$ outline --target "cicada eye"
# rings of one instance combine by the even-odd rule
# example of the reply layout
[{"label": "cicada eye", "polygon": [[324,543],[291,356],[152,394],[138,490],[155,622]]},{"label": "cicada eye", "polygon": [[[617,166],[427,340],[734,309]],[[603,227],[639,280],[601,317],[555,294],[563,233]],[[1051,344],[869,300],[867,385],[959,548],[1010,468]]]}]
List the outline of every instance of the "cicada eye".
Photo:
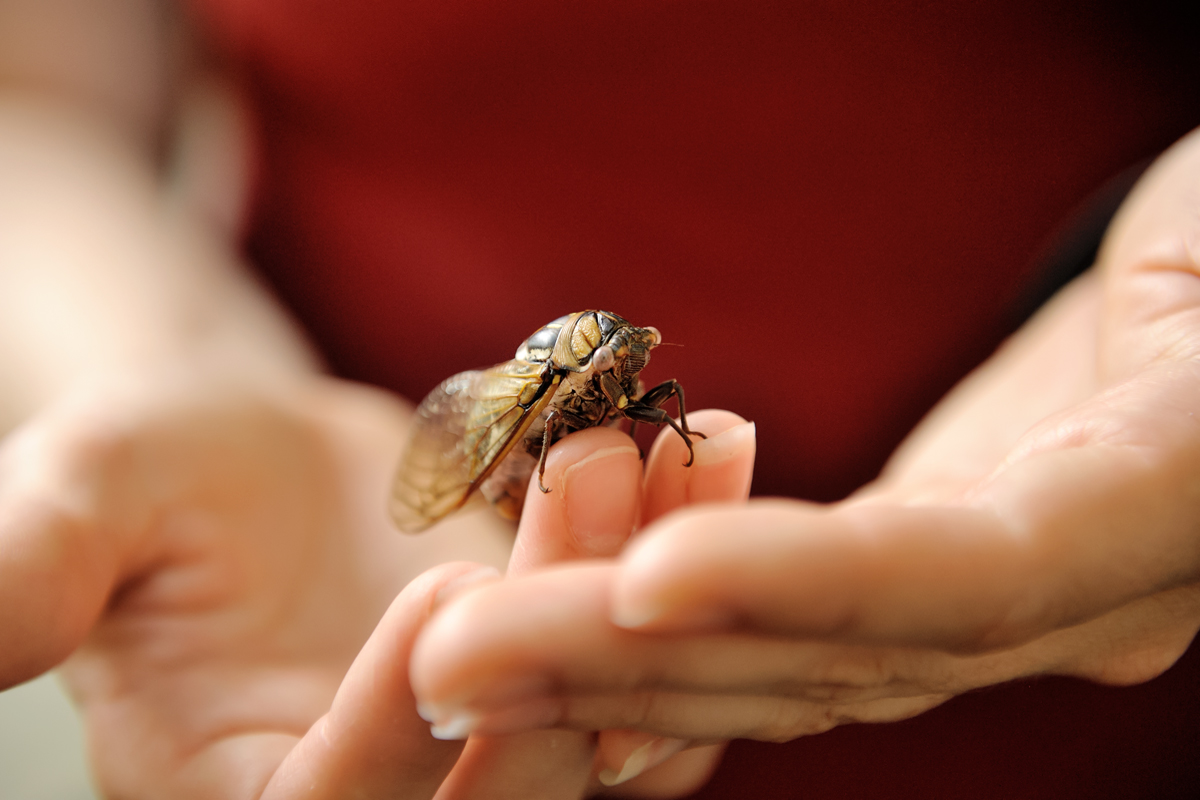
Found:
[{"label": "cicada eye", "polygon": [[609,345],[602,345],[593,353],[592,362],[595,370],[603,372],[612,369],[615,364],[615,355],[612,349]]},{"label": "cicada eye", "polygon": [[650,333],[652,338],[651,347],[657,346],[662,343],[662,337],[660,331],[656,328],[652,326],[648,326],[644,329]]}]

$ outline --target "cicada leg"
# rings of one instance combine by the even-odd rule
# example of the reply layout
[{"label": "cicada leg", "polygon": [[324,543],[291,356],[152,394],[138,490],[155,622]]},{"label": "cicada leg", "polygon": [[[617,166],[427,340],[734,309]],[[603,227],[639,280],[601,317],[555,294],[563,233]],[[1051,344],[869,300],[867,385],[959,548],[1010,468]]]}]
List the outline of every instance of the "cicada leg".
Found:
[{"label": "cicada leg", "polygon": [[539,490],[543,493],[550,493],[550,489],[544,486],[543,478],[549,449],[553,440],[554,429],[561,415],[558,409],[551,409],[546,418],[541,452],[539,456],[537,470]]},{"label": "cicada leg", "polygon": [[[690,437],[695,435],[705,440],[705,434],[690,429],[687,422],[684,395],[682,388],[676,380],[672,379],[661,384],[644,393],[642,397],[630,403],[618,411],[631,421],[631,430],[639,422],[645,422],[659,426],[667,423],[685,442],[689,451],[689,458],[685,465],[690,467],[694,462],[694,448]],[[679,424],[659,407],[673,396],[677,397],[680,419]]]}]

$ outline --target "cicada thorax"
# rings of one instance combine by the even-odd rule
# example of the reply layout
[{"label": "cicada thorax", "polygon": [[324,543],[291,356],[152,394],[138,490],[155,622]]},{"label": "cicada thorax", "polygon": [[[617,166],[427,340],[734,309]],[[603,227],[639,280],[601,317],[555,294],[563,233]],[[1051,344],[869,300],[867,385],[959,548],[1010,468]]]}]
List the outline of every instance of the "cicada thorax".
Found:
[{"label": "cicada thorax", "polygon": [[[574,431],[605,424],[619,416],[619,407],[639,396],[641,387],[638,375],[649,359],[649,350],[658,344],[658,332],[652,328],[639,328],[611,312],[589,310],[565,316],[540,329],[522,345],[517,354],[518,358],[544,359],[546,369],[556,371],[561,377],[561,382],[543,417],[550,416],[555,426],[548,441],[552,442]],[[536,453],[541,446],[539,430],[530,430],[527,436],[529,450]]]},{"label": "cicada thorax", "polygon": [[617,330],[634,327],[624,319],[608,312],[592,310],[563,316],[542,327],[527,339],[518,349],[515,356],[517,360],[546,363],[552,369],[570,372],[580,372],[588,369],[594,354]]}]

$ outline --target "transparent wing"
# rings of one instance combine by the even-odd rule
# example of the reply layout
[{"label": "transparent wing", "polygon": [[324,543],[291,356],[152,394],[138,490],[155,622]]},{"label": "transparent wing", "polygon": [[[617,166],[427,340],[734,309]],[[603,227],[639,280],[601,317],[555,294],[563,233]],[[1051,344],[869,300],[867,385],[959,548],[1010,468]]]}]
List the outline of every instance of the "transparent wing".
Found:
[{"label": "transparent wing", "polygon": [[415,534],[462,506],[471,494],[509,452],[550,401],[556,387],[548,389],[536,405],[526,409],[519,404],[531,402],[541,382],[542,365],[514,359],[486,370],[462,372],[447,379],[429,394],[418,407],[410,436],[393,485],[391,514],[400,530]]}]

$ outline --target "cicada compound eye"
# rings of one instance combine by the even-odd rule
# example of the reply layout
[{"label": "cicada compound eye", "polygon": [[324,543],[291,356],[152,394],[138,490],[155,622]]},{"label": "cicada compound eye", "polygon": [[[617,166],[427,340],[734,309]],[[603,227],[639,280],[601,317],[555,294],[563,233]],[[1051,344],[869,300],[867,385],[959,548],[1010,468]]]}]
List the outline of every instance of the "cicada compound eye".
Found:
[{"label": "cicada compound eye", "polygon": [[612,369],[615,364],[615,355],[612,349],[609,345],[602,345],[593,353],[592,362],[595,370],[603,372]]},{"label": "cicada compound eye", "polygon": [[650,333],[652,338],[651,347],[659,346],[662,342],[662,336],[659,330],[656,327],[648,326],[644,329]]}]

